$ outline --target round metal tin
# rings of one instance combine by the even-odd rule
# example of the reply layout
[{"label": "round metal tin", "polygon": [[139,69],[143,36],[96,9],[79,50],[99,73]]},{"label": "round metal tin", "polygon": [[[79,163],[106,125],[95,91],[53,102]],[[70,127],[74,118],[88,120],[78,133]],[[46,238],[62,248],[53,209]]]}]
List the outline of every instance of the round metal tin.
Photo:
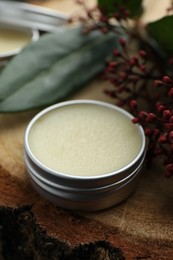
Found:
[{"label": "round metal tin", "polygon": [[33,125],[37,120],[50,111],[61,107],[76,104],[93,104],[99,106],[104,106],[119,112],[131,119],[134,117],[126,111],[116,106],[104,102],[92,100],[76,100],[74,101],[69,101],[56,104],[45,109],[39,113],[32,119],[27,128],[25,134],[24,145],[25,161],[31,183],[40,194],[50,201],[64,208],[75,210],[85,210],[90,211],[104,209],[110,207],[119,203],[128,197],[136,187],[141,173],[146,151],[146,141],[143,129],[138,123],[136,126],[141,139],[141,148],[135,159],[126,166],[117,171],[98,176],[74,176],[55,171],[45,166],[33,155],[28,142],[28,136]]}]

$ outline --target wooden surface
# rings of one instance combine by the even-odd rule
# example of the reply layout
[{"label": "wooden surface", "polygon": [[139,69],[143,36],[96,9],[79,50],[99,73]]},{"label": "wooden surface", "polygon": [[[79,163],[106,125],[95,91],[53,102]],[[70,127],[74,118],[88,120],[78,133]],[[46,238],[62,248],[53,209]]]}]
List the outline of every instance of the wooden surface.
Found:
[{"label": "wooden surface", "polygon": [[[29,182],[24,164],[23,155],[23,138],[25,129],[29,121],[38,111],[34,111],[25,113],[0,115],[0,187],[1,191],[0,202],[0,208],[7,207],[14,209],[30,205],[35,221],[44,232],[49,236],[73,248],[80,245],[84,245],[98,241],[107,241],[114,247],[121,249],[125,259],[173,259],[173,205],[172,201],[173,191],[173,180],[166,180],[157,165],[150,171],[145,170],[137,190],[125,201],[119,205],[107,210],[95,213],[74,212],[63,210],[49,203],[40,197],[33,189]],[[114,101],[103,94],[103,89],[107,88],[108,84],[95,79],[93,82],[72,97],[74,99],[95,99],[110,102]],[[69,13],[76,8],[73,0],[58,0],[56,1],[44,1],[41,5],[53,7]]]}]

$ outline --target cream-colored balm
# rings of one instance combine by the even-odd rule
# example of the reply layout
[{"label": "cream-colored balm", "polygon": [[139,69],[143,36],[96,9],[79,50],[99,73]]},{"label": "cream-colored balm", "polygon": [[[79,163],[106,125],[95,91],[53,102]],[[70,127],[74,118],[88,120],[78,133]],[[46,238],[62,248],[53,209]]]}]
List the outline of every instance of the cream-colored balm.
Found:
[{"label": "cream-colored balm", "polygon": [[14,51],[23,47],[28,43],[30,42],[32,37],[31,34],[28,33],[23,31],[7,28],[0,28],[0,54],[4,54],[9,52]]},{"label": "cream-colored balm", "polygon": [[45,114],[36,121],[31,128],[29,135],[29,146],[32,153],[36,159],[46,166],[53,170],[70,175],[81,176],[95,176],[107,174],[118,170],[127,165],[136,158],[142,146],[141,137],[137,126],[132,123],[130,118],[129,118],[120,112],[107,107],[90,104],[76,104],[60,107],[52,110]]}]

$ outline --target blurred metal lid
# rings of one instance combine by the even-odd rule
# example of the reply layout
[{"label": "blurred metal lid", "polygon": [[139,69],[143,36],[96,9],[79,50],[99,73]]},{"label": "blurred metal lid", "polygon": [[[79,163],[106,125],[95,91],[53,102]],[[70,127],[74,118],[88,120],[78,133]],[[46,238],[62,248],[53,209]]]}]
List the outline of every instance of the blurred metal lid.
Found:
[{"label": "blurred metal lid", "polygon": [[27,28],[32,28],[48,32],[55,32],[58,28],[58,27],[66,24],[68,19],[68,16],[64,14],[51,9],[46,8],[37,6],[30,4],[11,1],[0,1],[0,23],[11,24]]}]

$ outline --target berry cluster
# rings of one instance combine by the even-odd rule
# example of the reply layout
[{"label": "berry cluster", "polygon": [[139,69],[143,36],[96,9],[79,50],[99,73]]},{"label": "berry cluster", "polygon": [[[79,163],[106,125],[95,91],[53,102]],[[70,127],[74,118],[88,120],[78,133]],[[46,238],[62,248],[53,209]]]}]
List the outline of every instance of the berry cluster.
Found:
[{"label": "berry cluster", "polygon": [[162,80],[154,80],[154,87],[156,88],[156,92],[162,93],[162,95],[158,95],[158,99],[157,99],[153,108],[152,112],[140,111],[140,113],[137,109],[137,104],[135,100],[132,100],[130,103],[135,115],[133,122],[136,123],[141,123],[145,130],[145,134],[149,139],[149,143],[148,156],[150,163],[153,158],[159,155],[163,155],[163,163],[165,167],[165,176],[170,178],[173,174],[173,105],[172,107],[173,101],[173,78],[167,76],[163,76]]},{"label": "berry cluster", "polygon": [[[173,78],[167,75],[163,76],[158,81],[159,71],[156,70],[156,67],[149,64],[148,55],[144,50],[140,50],[137,56],[129,56],[126,46],[126,41],[120,38],[119,42],[122,48],[122,53],[116,49],[113,54],[113,60],[109,61],[107,67],[104,72],[103,78],[111,82],[114,88],[107,90],[106,88],[105,93],[117,100],[117,105],[122,106],[127,106],[134,116],[133,123],[139,123],[143,126],[145,133],[149,140],[148,148],[147,161],[148,166],[150,166],[154,158],[161,155],[163,158],[163,163],[165,167],[165,176],[169,177],[173,175],[173,97]],[[172,63],[171,59],[169,63]]]},{"label": "berry cluster", "polygon": [[[143,127],[146,135],[149,141],[148,144],[147,163],[150,167],[154,158],[162,155],[165,172],[165,176],[169,177],[173,176],[173,77],[169,71],[173,71],[173,58],[168,62],[166,67],[162,66],[158,61],[157,56],[153,57],[154,52],[149,52],[151,46],[147,46],[144,42],[145,50],[139,50],[135,56],[130,55],[126,41],[123,37],[119,39],[120,48],[114,50],[112,59],[108,62],[103,74],[102,79],[110,82],[113,87],[105,90],[105,93],[115,99],[118,106],[128,106],[128,108],[134,116],[133,123],[140,123]],[[122,4],[115,7],[116,12],[108,15],[106,11],[98,7],[93,9],[88,9],[84,1],[78,0],[78,1],[85,9],[86,16],[80,18],[84,23],[85,32],[98,29],[105,33],[112,31],[117,33],[124,32],[132,38],[141,42],[141,37],[134,32],[137,31],[128,27],[128,20],[130,13]],[[122,30],[120,32],[115,25],[115,21],[119,24]]]},{"label": "berry cluster", "polygon": [[[119,33],[119,27],[116,25],[121,25],[121,32],[126,30],[126,33],[129,33],[129,29],[128,31],[127,28],[128,22],[127,22],[130,15],[130,11],[126,8],[124,4],[116,4],[115,2],[115,8],[116,12],[110,14],[103,8],[99,6],[93,7],[94,8],[89,8],[85,0],[76,0],[77,4],[81,6],[84,11],[85,12],[83,12],[77,16],[77,20],[81,22],[85,25],[84,28],[84,32],[87,33],[94,30],[99,30],[105,33],[112,31],[112,32]],[[75,19],[75,15],[74,17],[69,19],[69,22],[73,22]]]},{"label": "berry cluster", "polygon": [[107,66],[105,70],[104,69],[103,79],[108,80],[114,87],[113,89],[104,91],[113,98],[117,98],[118,104],[122,106],[127,104],[132,99],[138,99],[138,98],[146,100],[146,99],[151,99],[150,93],[148,89],[148,82],[155,78],[152,74],[154,67],[147,65],[147,55],[144,50],[140,50],[137,56],[129,56],[126,46],[126,41],[122,38],[120,38],[119,42],[123,51],[121,52],[117,49],[114,50],[113,55],[113,60],[109,61]]}]

